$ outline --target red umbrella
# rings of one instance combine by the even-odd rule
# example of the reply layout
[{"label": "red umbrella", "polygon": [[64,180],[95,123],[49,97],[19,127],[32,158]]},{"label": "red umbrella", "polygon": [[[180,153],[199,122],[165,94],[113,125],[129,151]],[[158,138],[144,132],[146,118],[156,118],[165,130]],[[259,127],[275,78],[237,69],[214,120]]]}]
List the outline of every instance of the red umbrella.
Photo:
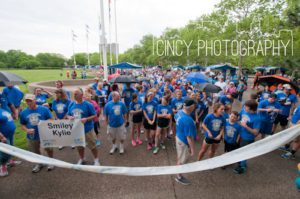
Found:
[{"label": "red umbrella", "polygon": [[112,74],[108,76],[108,81],[109,81],[114,78],[120,76],[120,74],[116,73],[114,74]]}]

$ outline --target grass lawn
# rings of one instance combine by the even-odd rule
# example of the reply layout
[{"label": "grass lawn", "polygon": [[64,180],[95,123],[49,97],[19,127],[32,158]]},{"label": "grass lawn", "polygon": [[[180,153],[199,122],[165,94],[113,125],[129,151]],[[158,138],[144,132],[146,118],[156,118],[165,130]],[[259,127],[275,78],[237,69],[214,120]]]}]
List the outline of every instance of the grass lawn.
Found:
[{"label": "grass lawn", "polygon": [[[22,77],[27,80],[28,80],[28,83],[35,82],[51,80],[63,80],[67,79],[66,74],[66,70],[55,69],[51,70],[16,70],[18,69],[10,70],[4,70],[0,69],[0,71],[5,71],[13,73],[18,75]],[[21,148],[26,149],[27,147],[26,134],[21,130],[19,121],[14,121],[17,126],[16,133],[15,131],[15,136],[14,145]],[[25,93],[27,93],[28,89],[27,85],[19,85],[20,89]],[[78,70],[77,73],[77,77],[80,77],[80,70]],[[3,88],[0,88],[1,92]],[[22,103],[24,107],[24,105],[26,104]]]}]

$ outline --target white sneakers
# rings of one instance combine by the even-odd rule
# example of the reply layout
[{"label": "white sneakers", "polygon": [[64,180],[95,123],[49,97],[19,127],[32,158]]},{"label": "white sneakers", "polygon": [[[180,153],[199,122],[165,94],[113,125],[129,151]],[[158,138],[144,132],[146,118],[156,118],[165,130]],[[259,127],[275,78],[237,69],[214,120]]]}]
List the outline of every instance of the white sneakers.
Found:
[{"label": "white sneakers", "polygon": [[8,176],[8,172],[6,164],[2,165],[0,167],[0,177],[3,177]]},{"label": "white sneakers", "polygon": [[[118,149],[117,144],[113,144],[111,149],[110,152],[111,155]],[[120,154],[124,154],[124,144],[120,143],[119,148],[119,152]]]}]

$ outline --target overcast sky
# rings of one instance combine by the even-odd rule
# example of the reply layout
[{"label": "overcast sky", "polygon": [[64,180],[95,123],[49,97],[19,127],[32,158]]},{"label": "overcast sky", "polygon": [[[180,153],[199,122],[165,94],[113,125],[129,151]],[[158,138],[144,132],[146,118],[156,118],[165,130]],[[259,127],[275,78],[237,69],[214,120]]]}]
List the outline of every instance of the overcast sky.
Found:
[{"label": "overcast sky", "polygon": [[[34,55],[40,52],[51,52],[60,53],[68,57],[72,55],[72,44],[71,29],[75,32],[78,37],[75,46],[75,52],[86,52],[85,23],[90,27],[89,50],[91,52],[98,51],[99,36],[98,25],[100,9],[99,0],[1,0],[0,9],[0,49],[6,51],[10,49],[18,49]],[[176,28],[184,26],[189,20],[193,20],[202,15],[212,12],[214,5],[221,0],[135,0],[117,0],[117,17],[118,39],[120,46],[120,52],[124,52],[127,49],[138,43],[142,36],[149,33],[158,36],[168,27]],[[108,0],[104,0],[107,38],[109,42],[108,33]],[[114,22],[114,0],[111,0],[112,4],[112,22]],[[112,23],[112,31],[114,36],[114,23]],[[115,41],[113,36],[112,41]]]}]

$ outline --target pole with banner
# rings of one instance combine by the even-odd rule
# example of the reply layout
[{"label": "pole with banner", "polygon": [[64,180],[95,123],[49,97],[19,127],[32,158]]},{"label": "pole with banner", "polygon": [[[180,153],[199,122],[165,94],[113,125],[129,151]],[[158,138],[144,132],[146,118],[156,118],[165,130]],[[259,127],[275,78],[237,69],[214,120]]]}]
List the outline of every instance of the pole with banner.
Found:
[{"label": "pole with banner", "polygon": [[104,9],[103,0],[100,0],[100,5],[101,21],[102,36],[101,38],[103,47],[102,50],[103,48],[102,54],[103,52],[103,61],[104,75],[104,79],[107,79],[108,77],[107,59],[106,40],[105,35],[105,31],[104,14]]}]

